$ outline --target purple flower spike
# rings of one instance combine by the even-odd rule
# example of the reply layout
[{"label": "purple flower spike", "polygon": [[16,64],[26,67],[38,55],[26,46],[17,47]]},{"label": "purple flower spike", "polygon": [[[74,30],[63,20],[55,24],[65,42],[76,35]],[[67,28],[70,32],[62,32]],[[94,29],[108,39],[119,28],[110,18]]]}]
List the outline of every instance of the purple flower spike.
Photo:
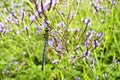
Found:
[{"label": "purple flower spike", "polygon": [[76,77],[76,80],[80,80],[80,77]]}]

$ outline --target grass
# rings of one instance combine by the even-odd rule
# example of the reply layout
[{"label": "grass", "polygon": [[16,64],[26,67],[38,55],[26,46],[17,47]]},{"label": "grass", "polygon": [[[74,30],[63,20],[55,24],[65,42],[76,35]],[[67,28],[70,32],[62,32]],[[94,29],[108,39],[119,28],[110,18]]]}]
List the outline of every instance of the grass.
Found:
[{"label": "grass", "polygon": [[[120,31],[120,20],[119,16],[120,12],[120,0],[115,0],[115,4],[111,4],[110,0],[102,0],[100,4],[104,9],[104,11],[99,11],[95,14],[93,13],[95,9],[92,5],[90,5],[91,0],[78,0],[78,4],[74,3],[74,0],[68,0],[63,3],[59,3],[56,5],[54,10],[47,11],[45,12],[52,28],[50,31],[49,41],[56,40],[52,46],[48,43],[46,55],[45,66],[43,72],[41,69],[42,60],[42,56],[44,45],[44,26],[43,21],[45,17],[39,18],[33,22],[30,20],[30,16],[37,12],[35,8],[34,9],[34,4],[28,0],[14,1],[16,0],[8,1],[1,0],[0,13],[0,69],[0,79],[3,80],[119,80],[120,78],[120,37],[119,39]],[[97,33],[103,32],[105,34],[97,40],[103,40],[98,47],[94,49],[92,46],[92,42],[96,39],[95,34],[93,36],[90,43],[88,48],[84,47],[87,46],[81,43],[87,38],[85,34],[89,31],[93,31]],[[87,24],[81,21],[84,17],[84,19],[90,18],[91,26],[84,30]],[[86,49],[90,51],[89,55],[85,55],[85,56],[81,58],[83,56]],[[56,25],[61,22],[66,26],[62,26],[56,27]],[[25,14],[20,13],[20,10],[24,10]],[[75,52],[75,50],[80,43],[80,47]],[[25,26],[27,26],[28,30],[25,29]],[[99,3],[95,1],[95,5]],[[4,28],[2,28],[2,24],[4,24]],[[18,22],[15,23],[15,20],[18,20]],[[54,63],[55,60],[59,62]],[[75,16],[69,16],[73,14]],[[7,17],[9,21],[7,21]],[[12,15],[15,14],[15,16]]]}]

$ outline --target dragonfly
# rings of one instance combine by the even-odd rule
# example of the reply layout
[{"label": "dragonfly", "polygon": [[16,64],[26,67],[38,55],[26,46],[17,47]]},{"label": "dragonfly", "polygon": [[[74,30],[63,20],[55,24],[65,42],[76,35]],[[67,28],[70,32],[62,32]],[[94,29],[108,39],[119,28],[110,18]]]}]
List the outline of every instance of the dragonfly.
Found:
[{"label": "dragonfly", "polygon": [[46,48],[48,44],[49,31],[49,30],[46,26],[44,37],[45,41],[44,42],[44,46],[42,58],[42,70],[44,70],[45,61],[46,53]]}]

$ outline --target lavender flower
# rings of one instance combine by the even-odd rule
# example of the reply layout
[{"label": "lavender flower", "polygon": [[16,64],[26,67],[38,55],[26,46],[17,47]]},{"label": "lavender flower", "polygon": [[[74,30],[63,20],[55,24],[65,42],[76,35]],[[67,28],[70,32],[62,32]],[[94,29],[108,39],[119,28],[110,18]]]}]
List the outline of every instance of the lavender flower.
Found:
[{"label": "lavender flower", "polygon": [[[57,3],[57,0],[47,0],[43,5],[43,11],[41,5],[42,4],[38,4],[38,9],[39,13],[42,13],[46,11],[52,9],[50,8],[54,8]],[[52,2],[51,3],[51,1],[52,1]]]},{"label": "lavender flower", "polygon": [[57,1],[59,0],[52,0],[52,7],[54,8],[58,2]]},{"label": "lavender flower", "polygon": [[31,15],[30,17],[30,21],[35,21],[37,18],[37,16]]},{"label": "lavender flower", "polygon": [[7,32],[6,28],[5,30],[4,28],[2,31],[3,34],[6,34]]},{"label": "lavender flower", "polygon": [[98,38],[102,37],[104,35],[101,31],[100,33],[97,33],[96,36]]},{"label": "lavender flower", "polygon": [[96,40],[95,39],[92,43],[92,46],[95,47],[99,46],[99,42]]},{"label": "lavender flower", "polygon": [[66,28],[66,26],[64,22],[63,21],[61,22],[56,25],[58,29],[59,28],[61,27]]},{"label": "lavender flower", "polygon": [[44,11],[48,10],[52,7],[52,3],[51,0],[46,0],[46,1],[44,5]]},{"label": "lavender flower", "polygon": [[27,35],[29,35],[29,30],[28,32],[29,28],[28,26],[24,26],[24,30],[26,31]]},{"label": "lavender flower", "polygon": [[82,22],[86,24],[87,27],[91,26],[91,18],[87,18],[87,19],[82,18]]},{"label": "lavender flower", "polygon": [[46,20],[48,21],[44,20],[43,20],[42,24],[42,28],[46,28],[48,25],[49,23],[50,25],[50,21]]},{"label": "lavender flower", "polygon": [[85,47],[88,48],[89,47],[88,43],[89,45],[89,40],[86,40],[84,43]]},{"label": "lavender flower", "polygon": [[89,54],[90,52],[86,50],[85,49],[84,54],[85,57],[89,56]]},{"label": "lavender flower", "polygon": [[7,18],[8,21],[11,21],[13,16],[11,13]]},{"label": "lavender flower", "polygon": [[96,63],[95,62],[94,58],[90,58],[91,65],[92,64]]},{"label": "lavender flower", "polygon": [[59,52],[61,52],[63,48],[62,44],[60,43],[59,42],[57,48],[56,46],[56,51]]},{"label": "lavender flower", "polygon": [[2,32],[4,27],[4,24],[2,23],[0,23],[0,32]]},{"label": "lavender flower", "polygon": [[80,80],[80,77],[76,77],[76,80]]},{"label": "lavender flower", "polygon": [[36,32],[38,35],[42,30],[42,26],[37,26],[36,29],[37,29]]},{"label": "lavender flower", "polygon": [[18,34],[22,33],[22,29],[19,30],[18,29],[16,33]]},{"label": "lavender flower", "polygon": [[18,24],[19,22],[19,20],[17,19],[13,19],[10,21],[14,24]]},{"label": "lavender flower", "polygon": [[4,26],[4,25],[1,21],[0,23],[0,27],[3,28]]},{"label": "lavender flower", "polygon": [[59,61],[57,59],[52,62],[53,64],[57,64]]},{"label": "lavender flower", "polygon": [[28,26],[24,26],[24,30],[27,31],[28,31],[29,27],[28,29]]},{"label": "lavender flower", "polygon": [[20,15],[21,20],[23,20],[24,16],[26,15],[24,10],[20,9],[22,10],[17,11],[21,14]]},{"label": "lavender flower", "polygon": [[53,38],[52,39],[48,41],[48,45],[53,48],[54,48],[54,42],[55,42]]},{"label": "lavender flower", "polygon": [[38,4],[38,13],[42,14],[43,12],[41,5],[42,4]]},{"label": "lavender flower", "polygon": [[63,31],[62,30],[58,30],[58,33],[61,34],[62,34]]},{"label": "lavender flower", "polygon": [[21,15],[25,15],[25,14],[24,10],[19,10],[19,12]]},{"label": "lavender flower", "polygon": [[114,5],[115,5],[115,0],[111,0],[111,4]]},{"label": "lavender flower", "polygon": [[104,78],[107,78],[108,76],[105,72],[103,75]]}]

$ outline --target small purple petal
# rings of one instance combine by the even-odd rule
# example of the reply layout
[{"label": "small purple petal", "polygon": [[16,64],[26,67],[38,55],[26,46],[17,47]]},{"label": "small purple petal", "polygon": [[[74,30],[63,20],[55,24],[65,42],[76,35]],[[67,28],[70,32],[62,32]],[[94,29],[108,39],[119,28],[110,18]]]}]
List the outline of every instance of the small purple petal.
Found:
[{"label": "small purple petal", "polygon": [[103,77],[106,78],[109,76],[105,73],[104,75],[103,73]]},{"label": "small purple petal", "polygon": [[99,42],[96,40],[92,42],[92,46],[95,47],[99,46]]},{"label": "small purple petal", "polygon": [[98,38],[102,37],[104,35],[101,31],[101,33],[97,33],[96,36]]},{"label": "small purple petal", "polygon": [[54,42],[55,42],[53,38],[52,40],[50,40],[48,41],[48,45],[54,48]]},{"label": "small purple petal", "polygon": [[52,7],[54,8],[57,3],[57,0],[52,0]]},{"label": "small purple petal", "polygon": [[76,80],[80,80],[80,77],[76,77]]},{"label": "small purple petal", "polygon": [[51,21],[45,21],[45,19],[42,23],[42,28],[46,28],[50,22]]},{"label": "small purple petal", "polygon": [[58,29],[59,28],[61,27],[66,28],[66,26],[64,22],[63,21],[61,22],[56,25]]},{"label": "small purple petal", "polygon": [[4,24],[2,23],[0,23],[0,28],[3,28],[4,26]]},{"label": "small purple petal", "polygon": [[18,34],[22,33],[22,29],[21,29],[16,32]]},{"label": "small purple petal", "polygon": [[114,5],[115,5],[115,0],[111,0],[111,4]]},{"label": "small purple petal", "polygon": [[14,24],[18,24],[19,20],[17,19],[13,19],[10,21]]},{"label": "small purple petal", "polygon": [[87,49],[89,41],[87,39],[84,43],[84,44]]},{"label": "small purple petal", "polygon": [[85,58],[87,55],[88,57],[90,52],[86,50],[85,49],[84,54]]},{"label": "small purple petal", "polygon": [[51,63],[56,64],[60,61],[56,60],[55,60]]},{"label": "small purple petal", "polygon": [[58,52],[61,52],[63,47],[62,44],[58,43],[58,47],[57,45],[56,50]]},{"label": "small purple petal", "polygon": [[85,20],[83,17],[81,20],[84,24]]},{"label": "small purple petal", "polygon": [[36,32],[38,35],[41,31],[42,33],[42,26],[37,26],[36,28]]},{"label": "small purple petal", "polygon": [[32,15],[30,17],[30,21],[34,21],[38,18],[36,16]]},{"label": "small purple petal", "polygon": [[24,30],[27,31],[28,31],[29,27],[28,26],[24,26]]}]

